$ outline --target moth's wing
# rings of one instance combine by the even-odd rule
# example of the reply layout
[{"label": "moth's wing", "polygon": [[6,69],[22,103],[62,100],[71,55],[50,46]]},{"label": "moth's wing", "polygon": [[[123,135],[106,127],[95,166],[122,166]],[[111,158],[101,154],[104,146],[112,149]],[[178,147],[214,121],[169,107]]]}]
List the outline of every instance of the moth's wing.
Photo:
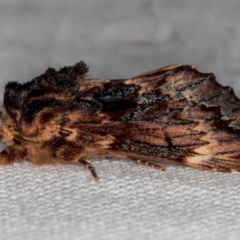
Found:
[{"label": "moth's wing", "polygon": [[[161,74],[168,71],[176,69],[180,67],[184,66],[186,65],[176,63],[174,64],[172,64],[164,67],[149,71],[145,72],[140,75],[136,76],[136,78],[139,77],[153,76],[154,75]],[[193,65],[191,65],[192,70],[193,69],[196,69],[197,71],[197,67]]]},{"label": "moth's wing", "polygon": [[234,132],[235,130],[231,129],[229,125],[223,128],[218,128],[204,124],[199,124],[199,128],[204,128],[204,135],[201,139],[201,141],[205,141],[207,143],[200,146],[193,147],[190,151],[191,154],[186,157],[183,162],[186,165],[199,168],[208,169],[216,171],[240,171],[240,150],[239,148],[240,144],[240,140],[239,129]]},{"label": "moth's wing", "polygon": [[[156,160],[169,160],[193,167],[207,169],[222,171],[229,171],[240,170],[240,101],[234,94],[232,88],[222,86],[216,82],[215,76],[211,73],[200,73],[195,67],[180,65],[172,65],[167,67],[146,73],[138,77],[126,80],[126,84],[137,84],[142,87],[138,90],[138,97],[133,98],[137,104],[136,108],[127,111],[119,117],[124,120],[121,124],[121,128],[127,131],[121,135],[119,129],[119,141],[112,145],[120,150],[124,148],[131,156]],[[115,127],[115,133],[118,129]]]}]

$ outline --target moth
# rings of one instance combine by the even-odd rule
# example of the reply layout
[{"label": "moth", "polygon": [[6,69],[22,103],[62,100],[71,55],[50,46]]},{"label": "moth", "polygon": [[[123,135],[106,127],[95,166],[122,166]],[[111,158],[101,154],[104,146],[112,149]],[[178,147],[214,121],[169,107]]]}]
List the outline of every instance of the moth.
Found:
[{"label": "moth", "polygon": [[82,60],[77,65],[64,67],[58,71],[50,68],[43,74],[28,82],[22,84],[15,82],[10,82],[6,84],[1,115],[1,124],[0,128],[1,138],[8,147],[0,153],[0,164],[5,165],[27,159],[38,165],[44,164],[67,163],[80,163],[89,169],[94,179],[99,180],[94,167],[85,159],[97,156],[124,158],[158,169],[165,169],[158,163],[165,162],[177,163],[187,166],[215,171],[230,172],[240,170],[240,100],[235,96],[232,88],[220,86],[212,73],[200,73],[195,66],[175,64],[142,74],[134,78],[115,80],[89,79],[87,75],[88,68]]}]

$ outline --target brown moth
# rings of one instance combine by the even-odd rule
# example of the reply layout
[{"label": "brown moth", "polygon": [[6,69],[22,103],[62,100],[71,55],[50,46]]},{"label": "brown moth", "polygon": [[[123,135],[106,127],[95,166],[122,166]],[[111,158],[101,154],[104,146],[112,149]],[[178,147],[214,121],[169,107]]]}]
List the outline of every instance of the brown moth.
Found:
[{"label": "brown moth", "polygon": [[71,67],[65,67],[57,71],[50,68],[43,74],[29,82],[21,84],[14,82],[10,82],[5,86],[4,101],[1,116],[1,140],[7,144],[7,148],[0,153],[0,164],[10,164],[26,158],[31,159],[33,163],[38,164],[70,163],[75,162],[81,163],[89,169],[96,181],[98,177],[92,165],[84,159],[91,157],[100,156],[124,158],[159,169],[165,169],[158,162],[168,162],[177,163],[196,168],[227,172],[240,170],[240,101],[234,94],[232,88],[220,86],[212,73],[201,73],[194,66],[184,65],[172,65],[149,72],[133,78],[117,80],[91,79],[87,78],[88,67],[82,61]]}]

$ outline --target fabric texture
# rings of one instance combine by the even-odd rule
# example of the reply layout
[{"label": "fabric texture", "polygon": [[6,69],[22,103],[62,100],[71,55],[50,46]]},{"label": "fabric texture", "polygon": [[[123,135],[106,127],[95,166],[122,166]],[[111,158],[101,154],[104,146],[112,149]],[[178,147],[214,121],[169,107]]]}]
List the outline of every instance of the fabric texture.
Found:
[{"label": "fabric texture", "polygon": [[[119,1],[103,0],[95,1],[71,0],[65,1],[43,0],[39,1],[25,0],[2,0],[0,4],[0,70],[1,74],[0,91],[2,100],[5,84],[9,81],[25,82],[43,73],[47,67],[59,68],[65,65],[72,65],[83,59],[90,67],[90,77],[109,78],[113,79],[131,77],[173,63],[195,64],[202,72],[214,72],[219,82],[224,85],[231,85],[240,97],[240,24],[240,2],[236,0],[223,1],[203,0],[157,0]],[[45,239],[58,240],[96,239],[100,240],[109,239],[162,239],[171,240],[176,239],[193,240],[204,239],[233,240],[240,239],[240,173],[218,173],[167,164],[164,173],[145,166],[121,159],[108,160],[96,158],[90,161],[96,168],[100,181],[96,183],[87,169],[78,165],[36,166],[28,161],[17,163],[12,166],[0,166],[0,239],[9,240]]]}]

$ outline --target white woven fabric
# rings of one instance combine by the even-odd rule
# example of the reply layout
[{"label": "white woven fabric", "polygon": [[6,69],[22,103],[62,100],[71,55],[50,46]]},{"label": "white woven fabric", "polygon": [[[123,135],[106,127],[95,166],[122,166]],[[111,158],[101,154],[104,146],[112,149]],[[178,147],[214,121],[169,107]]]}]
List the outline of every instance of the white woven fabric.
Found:
[{"label": "white woven fabric", "polygon": [[239,239],[240,213],[240,179],[239,174],[227,174],[207,172],[174,166],[169,166],[166,171],[160,172],[130,162],[101,160],[102,161],[93,161],[101,178],[99,183],[94,182],[88,171],[75,165],[67,166],[51,166],[37,167],[29,163],[16,164],[12,167],[0,167],[0,189],[1,239],[19,240],[24,239],[67,239],[165,239],[200,239]]},{"label": "white woven fabric", "polygon": [[[184,240],[235,240],[240,239],[240,173],[230,174],[216,173],[183,167],[169,165],[164,173],[129,161],[117,160],[96,159],[92,161],[100,178],[100,182],[96,183],[88,171],[79,165],[35,166],[29,162],[18,163],[11,166],[0,166],[0,240],[68,240],[115,239]],[[238,80],[240,76],[240,5],[238,0],[178,0],[122,1],[102,0],[96,1],[70,0],[66,1],[43,0],[35,2],[31,0],[2,0],[0,4],[0,44],[1,100],[3,95],[3,86],[9,80],[26,81],[44,72],[47,67],[60,67],[64,65],[71,65],[80,60],[85,60],[90,67],[91,77],[117,78],[134,76],[143,72],[175,62],[194,64],[204,71],[214,71],[222,84],[234,86],[239,96],[240,86]]]}]

